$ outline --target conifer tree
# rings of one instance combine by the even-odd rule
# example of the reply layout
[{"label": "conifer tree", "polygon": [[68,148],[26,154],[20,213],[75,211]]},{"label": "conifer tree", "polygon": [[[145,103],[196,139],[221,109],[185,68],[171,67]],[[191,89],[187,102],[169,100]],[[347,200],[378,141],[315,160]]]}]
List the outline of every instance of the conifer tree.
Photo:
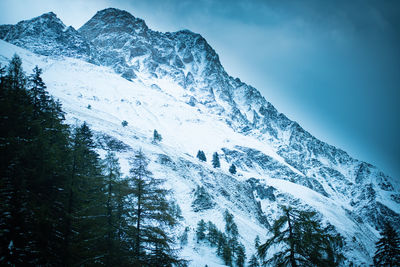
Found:
[{"label": "conifer tree", "polygon": [[131,186],[130,201],[132,208],[128,219],[131,224],[135,225],[134,243],[135,265],[157,265],[166,266],[175,263],[177,264],[181,262],[175,255],[171,246],[173,242],[172,238],[169,234],[168,230],[175,226],[176,220],[170,213],[169,203],[166,198],[169,192],[161,187],[163,180],[154,178],[148,168],[149,162],[142,151],[138,151],[130,161],[131,166],[129,179]]},{"label": "conifer tree", "polygon": [[67,184],[66,209],[66,218],[64,232],[64,260],[67,265],[72,264],[87,264],[92,263],[96,260],[104,260],[98,258],[100,254],[104,257],[105,244],[98,241],[99,236],[106,236],[105,227],[106,223],[105,218],[106,211],[104,203],[106,203],[106,196],[102,191],[105,181],[102,172],[99,156],[95,150],[96,145],[93,139],[93,135],[87,124],[83,123],[80,127],[75,128],[72,137],[72,152],[70,167],[70,176]]},{"label": "conifer tree", "polygon": [[260,239],[259,235],[257,235],[254,241],[254,246],[257,251],[260,245]]},{"label": "conifer tree", "polygon": [[158,133],[158,131],[154,129],[153,134],[153,143],[157,143],[162,141],[162,137],[161,134]]},{"label": "conifer tree", "polygon": [[199,150],[197,154],[197,158],[202,161],[206,162],[207,160],[205,154],[202,150]]},{"label": "conifer tree", "polygon": [[224,261],[225,265],[230,266],[232,266],[233,261],[232,260],[233,254],[232,247],[228,244],[230,243],[225,243],[222,250],[222,258]]},{"label": "conifer tree", "polygon": [[220,167],[220,163],[219,156],[217,152],[216,151],[213,155],[212,164],[214,168],[218,168]]},{"label": "conifer tree", "polygon": [[256,255],[253,254],[248,263],[248,267],[258,267],[260,266]]},{"label": "conifer tree", "polygon": [[218,243],[218,238],[219,232],[215,224],[213,224],[210,220],[207,224],[207,239],[211,246],[216,246]]},{"label": "conifer tree", "polygon": [[37,112],[46,112],[44,111],[48,110],[48,105],[50,97],[48,95],[46,91],[46,86],[41,77],[42,71],[37,65],[33,70],[33,74],[30,75],[29,79],[30,89],[29,91],[33,100],[33,105],[35,110],[36,110],[35,114],[37,117]]},{"label": "conifer tree", "polygon": [[227,210],[226,209],[224,213],[225,227],[225,231],[227,235],[231,238],[237,239],[239,232],[238,234],[238,229],[236,223],[234,222],[234,218],[232,214]]},{"label": "conifer tree", "polygon": [[244,246],[241,244],[237,246],[236,251],[236,260],[235,262],[237,267],[244,267],[246,258],[246,255]]},{"label": "conifer tree", "polygon": [[118,243],[123,241],[119,238],[118,238],[119,222],[121,218],[118,214],[118,204],[120,191],[118,190],[120,185],[118,184],[121,177],[121,173],[119,163],[114,152],[108,151],[104,163],[106,181],[105,185],[106,201],[106,216],[107,220],[106,233],[106,246],[105,265],[110,266],[118,262],[116,258],[120,256],[118,247]]},{"label": "conifer tree", "polygon": [[233,164],[232,164],[229,169],[229,172],[232,174],[236,174],[237,170],[236,171],[236,166]]},{"label": "conifer tree", "polygon": [[[26,264],[39,265],[58,264],[61,260],[60,236],[58,235],[62,222],[62,208],[59,196],[62,188],[66,169],[65,159],[68,159],[68,127],[63,124],[63,117],[55,106],[55,102],[50,98],[44,99],[43,104],[49,108],[45,111],[34,105],[34,100],[26,85],[26,78],[22,66],[22,60],[15,54],[7,70],[7,75],[1,74],[0,109],[0,150],[1,158],[0,173],[2,178],[0,189],[1,214],[7,214],[7,216],[0,216],[1,255],[0,264],[7,262],[12,265]],[[41,80],[39,72],[36,76]],[[44,90],[43,94],[48,95]]]},{"label": "conifer tree", "polygon": [[393,227],[387,222],[383,225],[383,229],[380,233],[381,237],[376,243],[376,251],[373,260],[375,266],[387,266],[392,267],[400,265],[400,240],[399,235]]},{"label": "conifer tree", "polygon": [[204,220],[202,219],[198,222],[196,232],[197,242],[204,240],[206,236],[205,237],[206,224]]},{"label": "conifer tree", "polygon": [[288,207],[282,207],[283,215],[276,220],[272,227],[272,237],[263,244],[259,246],[258,253],[261,258],[264,259],[269,248],[279,245],[284,247],[272,257],[264,261],[263,264],[283,265],[298,266],[306,265],[327,266],[337,266],[342,262],[343,258],[340,250],[343,245],[342,238],[338,235],[334,234],[331,226],[321,228],[321,222],[316,212],[310,211],[301,211]]}]

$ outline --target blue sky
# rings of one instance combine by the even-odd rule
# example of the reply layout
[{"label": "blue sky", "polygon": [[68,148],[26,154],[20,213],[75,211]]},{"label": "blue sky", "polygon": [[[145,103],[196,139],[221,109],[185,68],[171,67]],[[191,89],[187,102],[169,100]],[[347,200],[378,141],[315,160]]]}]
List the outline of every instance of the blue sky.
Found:
[{"label": "blue sky", "polygon": [[306,0],[302,1],[253,0],[249,1],[221,0],[217,1],[205,0],[190,1],[180,0],[129,1],[123,0],[49,1],[22,0],[18,1],[1,0],[0,5],[0,24],[13,24],[23,19],[28,19],[49,11],[55,12],[66,24],[78,28],[99,10],[108,7],[125,9],[135,16],[144,19],[151,29],[161,31],[174,31],[186,28],[202,34],[219,55],[222,63],[229,74],[257,88],[278,109],[318,138],[343,149],[356,158],[372,163],[396,178],[400,178],[400,1],[375,0],[331,1]]}]

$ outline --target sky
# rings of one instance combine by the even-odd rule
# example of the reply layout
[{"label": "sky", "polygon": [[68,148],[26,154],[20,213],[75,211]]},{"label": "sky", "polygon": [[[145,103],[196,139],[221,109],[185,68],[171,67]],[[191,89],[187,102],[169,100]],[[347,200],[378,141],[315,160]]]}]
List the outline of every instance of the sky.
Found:
[{"label": "sky", "polygon": [[142,18],[151,29],[164,32],[188,29],[201,34],[219,55],[222,64],[228,73],[257,88],[278,110],[299,123],[302,127],[321,140],[344,150],[356,158],[373,164],[400,181],[400,1],[378,0],[327,1],[311,0],[296,1],[260,0],[237,1],[233,0],[198,0],[194,1],[178,0],[72,0],[66,1],[52,0],[0,0],[0,24],[12,24],[52,11],[67,25],[78,29],[99,10],[109,7],[113,7],[126,10],[136,17]]}]

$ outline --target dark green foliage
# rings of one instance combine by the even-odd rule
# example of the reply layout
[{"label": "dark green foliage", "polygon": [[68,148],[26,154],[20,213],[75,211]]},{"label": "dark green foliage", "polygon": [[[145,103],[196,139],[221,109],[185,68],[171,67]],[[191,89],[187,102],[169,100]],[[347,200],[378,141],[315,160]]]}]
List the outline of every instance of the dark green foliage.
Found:
[{"label": "dark green foliage", "polygon": [[197,154],[197,158],[202,161],[206,162],[207,160],[205,154],[202,150],[199,150]]},{"label": "dark green foliage", "polygon": [[234,222],[234,218],[232,214],[227,210],[226,209],[224,213],[225,227],[225,231],[229,237],[236,239],[237,239],[239,232],[238,234],[238,229],[236,223]]},{"label": "dark green foliage", "polygon": [[172,216],[173,217],[177,220],[183,220],[182,213],[180,206],[174,201],[170,201],[169,206],[169,212]]},{"label": "dark green foliage", "polygon": [[194,194],[195,199],[194,200],[191,205],[194,211],[196,212],[209,209],[215,206],[215,204],[211,197],[207,192],[203,186],[198,186]]},{"label": "dark green foliage", "polygon": [[129,203],[132,208],[129,214],[128,222],[136,227],[134,235],[134,247],[135,259],[134,263],[137,265],[155,265],[166,266],[175,263],[181,262],[175,255],[171,246],[173,242],[172,238],[166,230],[171,228],[176,225],[176,220],[170,212],[171,210],[170,204],[166,199],[169,193],[167,190],[161,188],[161,184],[165,181],[154,178],[148,168],[149,161],[141,151],[138,151],[130,161],[131,166],[129,179],[131,188],[129,196]]},{"label": "dark green foliage", "polygon": [[223,246],[222,254],[222,258],[224,262],[224,264],[228,266],[232,266],[233,261],[232,260],[233,252],[231,246],[230,246],[227,244]]},{"label": "dark green foliage", "polygon": [[203,219],[199,221],[197,225],[196,234],[197,242],[204,240],[206,236],[205,233],[206,228],[206,224],[204,220]]},{"label": "dark green foliage", "polygon": [[[45,86],[41,81],[39,68],[35,68],[29,86],[22,68],[22,60],[15,54],[5,73],[5,68],[1,68],[0,97],[0,204],[0,265],[43,265],[60,262],[61,244],[61,238],[58,234],[62,227],[63,219],[62,201],[59,190],[63,185],[66,178],[65,174],[67,167],[66,163],[68,159],[68,128],[62,124],[64,118],[58,103],[51,99],[44,90]],[[35,96],[35,91],[40,91],[42,103]]]},{"label": "dark green foliage", "polygon": [[128,122],[125,120],[123,120],[121,124],[124,128],[125,127],[128,125]]},{"label": "dark green foliage", "polygon": [[334,233],[333,227],[329,225],[323,228],[321,225],[321,221],[316,212],[310,211],[303,211],[297,210],[287,207],[282,207],[283,215],[276,220],[272,227],[272,237],[263,244],[259,246],[258,251],[260,257],[264,259],[269,248],[279,245],[283,245],[279,252],[275,254],[272,258],[265,260],[263,264],[299,266],[305,265],[318,266],[339,266],[344,259],[340,251],[343,245],[343,240],[341,236]]},{"label": "dark green foliage", "polygon": [[257,235],[254,241],[254,246],[257,251],[260,245],[260,237]]},{"label": "dark green foliage", "polygon": [[162,141],[162,137],[161,134],[159,134],[157,130],[154,130],[153,133],[153,143],[157,143]]},{"label": "dark green foliage", "polygon": [[253,254],[248,263],[248,267],[258,267],[260,266],[259,263],[257,256]]},{"label": "dark green foliage", "polygon": [[[0,66],[0,241],[0,266],[92,266],[96,265],[135,266],[137,243],[137,236],[145,236],[146,247],[139,246],[144,266],[152,266],[157,261],[159,266],[169,266],[173,263],[185,264],[176,258],[168,243],[169,238],[155,222],[158,222],[167,228],[174,224],[174,218],[167,214],[170,212],[179,217],[179,206],[174,205],[170,208],[164,194],[156,187],[142,187],[151,189],[143,199],[148,199],[142,206],[145,212],[142,217],[141,232],[136,226],[131,203],[137,192],[130,182],[121,180],[117,157],[112,151],[121,148],[117,143],[103,139],[104,149],[108,151],[106,159],[102,162],[96,152],[97,146],[93,139],[93,134],[86,123],[70,131],[69,126],[63,124],[64,118],[60,103],[49,96],[41,76],[41,70],[37,66],[27,80],[21,66],[21,59],[15,55],[6,69]],[[154,221],[152,225],[146,224],[146,217]]]},{"label": "dark green foliage", "polygon": [[226,222],[225,233],[219,231],[215,225],[210,221],[206,224],[203,220],[199,221],[197,229],[197,237],[198,243],[200,240],[208,242],[211,247],[216,247],[216,255],[222,258],[225,264],[232,267],[234,262],[236,266],[244,266],[246,258],[245,249],[243,245],[238,242],[238,232],[236,224],[233,219],[233,215],[226,210],[224,214],[224,218]]},{"label": "dark green foliage", "polygon": [[186,245],[188,241],[188,237],[189,227],[185,227],[184,231],[180,237],[179,239],[180,241],[181,246],[182,246]]},{"label": "dark green foliage", "polygon": [[75,263],[89,263],[94,261],[94,259],[103,260],[102,258],[98,259],[99,255],[104,255],[105,244],[97,240],[98,236],[102,236],[106,235],[104,227],[98,227],[106,225],[105,212],[106,195],[102,192],[105,186],[105,181],[102,175],[101,163],[98,155],[95,150],[96,146],[94,141],[92,132],[85,122],[79,127],[75,128],[72,135],[71,145],[72,155],[71,164],[69,174],[69,179],[66,185],[66,217],[65,228],[63,232],[64,242],[64,262],[68,265]]},{"label": "dark green foliage", "polygon": [[396,266],[400,266],[400,239],[398,234],[394,228],[390,224],[386,222],[384,225],[383,229],[380,233],[381,237],[376,243],[376,250],[375,254],[373,258],[374,264],[376,266],[388,266],[392,267]]},{"label": "dark green foliage", "polygon": [[219,156],[217,152],[216,151],[213,155],[212,161],[212,165],[214,168],[218,168],[220,167],[220,163]]},{"label": "dark green foliage", "polygon": [[236,260],[235,262],[237,267],[244,267],[246,258],[245,250],[244,246],[240,244],[240,245],[237,246],[236,251]]},{"label": "dark green foliage", "polygon": [[236,174],[237,170],[236,171],[236,166],[233,164],[232,164],[229,169],[229,172],[232,174]]},{"label": "dark green foliage", "polygon": [[122,214],[120,214],[119,206],[122,204],[121,196],[123,196],[121,189],[122,184],[119,184],[121,177],[120,165],[114,152],[109,151],[104,161],[105,190],[106,198],[106,213],[105,238],[106,246],[105,251],[106,251],[104,260],[106,267],[118,263],[121,256],[121,243],[123,242],[119,236],[123,230]]},{"label": "dark green foliage", "polygon": [[208,242],[209,242],[211,246],[215,246],[218,244],[219,234],[220,234],[218,229],[217,229],[216,225],[209,221],[207,224],[207,237],[206,237]]},{"label": "dark green foliage", "polygon": [[98,134],[96,137],[96,146],[106,151],[121,152],[127,152],[133,149],[129,146],[123,142],[113,137],[106,134]]}]

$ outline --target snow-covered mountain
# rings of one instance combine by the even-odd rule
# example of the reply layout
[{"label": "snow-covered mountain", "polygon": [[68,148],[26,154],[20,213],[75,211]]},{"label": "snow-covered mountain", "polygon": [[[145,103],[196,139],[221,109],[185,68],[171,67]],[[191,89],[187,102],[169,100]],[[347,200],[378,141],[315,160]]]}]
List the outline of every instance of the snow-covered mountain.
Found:
[{"label": "snow-covered mountain", "polygon": [[[385,219],[400,227],[400,183],[374,166],[351,157],[346,152],[319,140],[306,131],[298,124],[277,111],[256,89],[226,74],[217,54],[202,36],[187,30],[163,33],[149,29],[144,22],[125,11],[109,8],[99,12],[78,30],[67,26],[51,12],[36,18],[13,25],[0,25],[0,60],[4,66],[15,52],[22,57],[25,70],[29,71],[36,65],[43,69],[43,76],[50,93],[61,100],[69,123],[76,124],[86,121],[97,134],[105,134],[120,140],[133,149],[141,149],[152,159],[151,170],[158,177],[165,178],[182,210],[184,218],[177,230],[177,234],[189,225],[189,243],[182,249],[182,256],[192,261],[190,266],[223,266],[222,260],[215,256],[214,249],[196,244],[194,229],[200,219],[210,220],[223,230],[223,212],[226,208],[233,214],[239,228],[240,240],[246,247],[248,258],[254,252],[253,241],[257,234],[264,240],[270,224],[279,214],[278,204],[285,204],[314,208],[346,238],[345,254],[348,260],[360,265],[370,264],[375,250],[374,243],[378,237],[378,228]],[[192,206],[196,186],[203,186],[212,198],[213,205],[200,211]],[[213,168],[209,162],[214,152],[219,152],[222,168]],[[128,169],[127,159],[131,153],[130,149],[119,153],[124,172]],[[152,143],[153,128],[162,134],[163,140],[159,144]],[[198,150],[206,152],[208,162],[201,162],[195,157]],[[232,163],[236,165],[238,173],[232,176],[227,170]],[[129,123],[125,128],[121,124],[123,119]]]}]

